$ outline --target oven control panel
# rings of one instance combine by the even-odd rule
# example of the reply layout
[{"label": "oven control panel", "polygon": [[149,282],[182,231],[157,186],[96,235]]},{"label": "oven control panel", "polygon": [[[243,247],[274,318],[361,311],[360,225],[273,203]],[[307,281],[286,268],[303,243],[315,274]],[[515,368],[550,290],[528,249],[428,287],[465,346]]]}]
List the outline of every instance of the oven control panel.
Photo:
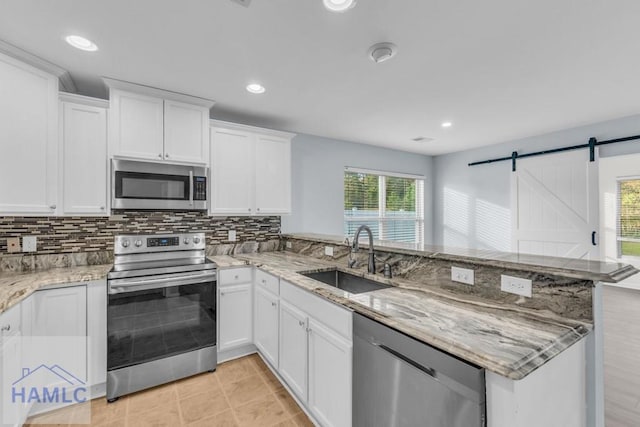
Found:
[{"label": "oven control panel", "polygon": [[204,233],[181,233],[183,234],[160,235],[126,235],[116,236],[114,243],[114,255],[158,252],[166,252],[188,250],[204,250],[206,246],[206,239]]},{"label": "oven control panel", "polygon": [[147,238],[147,247],[159,247],[176,246],[180,246],[180,241],[179,237],[157,237],[153,238]]}]

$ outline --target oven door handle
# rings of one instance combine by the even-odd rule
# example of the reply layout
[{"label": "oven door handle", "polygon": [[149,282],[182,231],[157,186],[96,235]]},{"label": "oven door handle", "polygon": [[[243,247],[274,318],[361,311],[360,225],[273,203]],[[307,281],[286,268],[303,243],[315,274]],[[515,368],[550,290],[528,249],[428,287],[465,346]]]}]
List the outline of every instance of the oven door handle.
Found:
[{"label": "oven door handle", "polygon": [[177,286],[211,282],[216,280],[216,272],[206,272],[203,273],[166,277],[151,279],[136,280],[122,279],[110,281],[108,287],[108,294],[112,295],[115,294],[126,293],[145,290],[158,289]]}]

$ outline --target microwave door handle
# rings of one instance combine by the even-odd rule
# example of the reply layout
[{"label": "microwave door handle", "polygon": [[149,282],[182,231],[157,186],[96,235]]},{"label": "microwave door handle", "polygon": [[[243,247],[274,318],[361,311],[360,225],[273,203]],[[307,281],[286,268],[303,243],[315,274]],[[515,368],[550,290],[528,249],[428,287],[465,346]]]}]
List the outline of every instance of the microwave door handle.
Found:
[{"label": "microwave door handle", "polygon": [[194,194],[193,183],[193,170],[190,170],[189,173],[189,205],[192,206],[193,206],[194,202],[193,201],[194,197],[193,192]]}]

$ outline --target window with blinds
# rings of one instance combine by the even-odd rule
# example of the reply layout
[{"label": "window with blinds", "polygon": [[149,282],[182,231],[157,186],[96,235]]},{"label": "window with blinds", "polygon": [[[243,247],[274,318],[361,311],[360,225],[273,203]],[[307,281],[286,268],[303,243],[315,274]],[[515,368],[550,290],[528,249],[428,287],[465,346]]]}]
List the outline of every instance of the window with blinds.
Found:
[{"label": "window with blinds", "polygon": [[618,216],[617,233],[618,253],[619,257],[629,256],[634,257],[640,257],[640,178],[636,179],[618,180]]},{"label": "window with blinds", "polygon": [[424,177],[405,175],[393,175],[381,172],[357,170],[346,168],[344,175],[344,234],[349,237],[353,236],[359,226],[364,224],[370,227],[375,239],[414,243],[423,243],[424,237]]}]

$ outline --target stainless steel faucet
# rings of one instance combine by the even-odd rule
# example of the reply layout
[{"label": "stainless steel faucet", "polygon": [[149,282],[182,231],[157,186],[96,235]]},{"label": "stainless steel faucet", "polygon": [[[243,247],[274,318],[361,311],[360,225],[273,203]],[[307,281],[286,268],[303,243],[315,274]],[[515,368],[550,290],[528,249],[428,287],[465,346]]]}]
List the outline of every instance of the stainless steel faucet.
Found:
[{"label": "stainless steel faucet", "polygon": [[367,232],[369,236],[369,245],[368,268],[368,272],[374,274],[375,274],[375,259],[373,241],[373,237],[371,229],[365,225],[361,225],[357,230],[354,237],[353,244],[353,252],[359,252],[359,235],[363,230]]}]

